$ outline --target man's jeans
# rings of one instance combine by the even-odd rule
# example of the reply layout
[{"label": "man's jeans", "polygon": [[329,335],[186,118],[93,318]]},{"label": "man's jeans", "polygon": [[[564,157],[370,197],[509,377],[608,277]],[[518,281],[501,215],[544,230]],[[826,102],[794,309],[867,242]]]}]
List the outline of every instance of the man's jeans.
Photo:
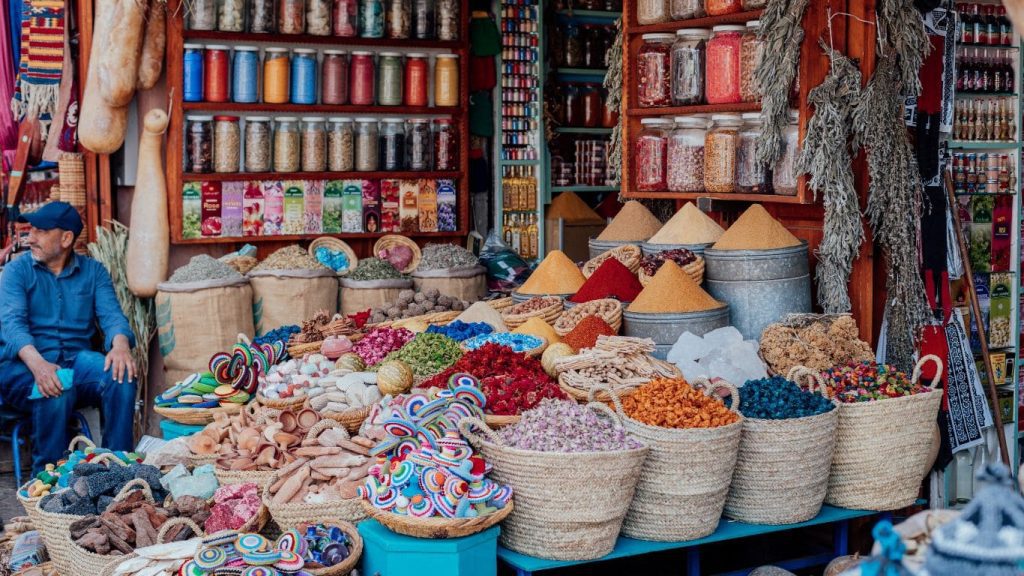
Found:
[{"label": "man's jeans", "polygon": [[61,367],[74,369],[73,387],[56,398],[28,399],[34,383],[34,376],[21,361],[8,362],[0,376],[0,388],[3,404],[32,416],[32,473],[38,473],[48,463],[56,462],[66,450],[69,440],[67,425],[75,408],[100,407],[103,415],[103,446],[113,450],[130,450],[134,447],[133,430],[134,405],[136,393],[136,381],[118,383],[114,380],[112,370],[104,371],[105,355],[91,351],[80,351],[73,361],[63,363]]}]

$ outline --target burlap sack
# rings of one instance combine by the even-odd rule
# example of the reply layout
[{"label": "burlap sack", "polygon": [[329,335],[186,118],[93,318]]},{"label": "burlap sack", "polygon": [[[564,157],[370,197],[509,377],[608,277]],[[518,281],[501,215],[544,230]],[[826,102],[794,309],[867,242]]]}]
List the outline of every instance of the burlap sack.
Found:
[{"label": "burlap sack", "polygon": [[471,302],[475,302],[487,295],[486,270],[482,265],[459,268],[442,269],[427,271],[417,271],[412,274],[414,285],[417,291],[424,291],[435,287],[441,294]]},{"label": "burlap sack", "polygon": [[332,315],[338,311],[338,282],[335,273],[329,270],[263,270],[249,272],[248,276],[253,290],[253,318],[257,336],[286,325],[297,325],[313,316],[318,310],[326,310]]},{"label": "burlap sack", "polygon": [[399,293],[403,290],[412,288],[414,282],[410,279],[370,280],[366,281],[353,280],[342,278],[340,282],[340,306],[342,313],[347,316],[359,312],[374,308],[379,308],[392,303],[397,300]]},{"label": "burlap sack", "polygon": [[159,284],[155,302],[159,344],[166,372],[166,381],[170,386],[191,373],[207,369],[211,355],[219,351],[229,350],[241,334],[254,335],[253,316],[253,291],[247,278],[229,280],[215,280],[180,284],[164,283]]}]

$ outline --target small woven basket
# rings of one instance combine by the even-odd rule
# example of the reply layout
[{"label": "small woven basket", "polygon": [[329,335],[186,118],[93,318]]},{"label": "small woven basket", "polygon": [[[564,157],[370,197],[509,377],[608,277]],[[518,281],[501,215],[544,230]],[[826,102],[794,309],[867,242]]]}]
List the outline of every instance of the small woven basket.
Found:
[{"label": "small woven basket", "polygon": [[[700,286],[703,282],[705,271],[705,259],[698,255],[696,260],[680,268],[688,275]],[[646,287],[653,278],[653,276],[649,275],[642,269],[638,271],[638,277],[642,286]]]},{"label": "small woven basket", "polygon": [[362,554],[364,546],[362,538],[354,524],[346,521],[338,520],[332,520],[326,524],[339,527],[348,537],[349,541],[349,556],[342,562],[333,566],[316,569],[305,568],[305,571],[316,576],[343,576],[352,572],[358,564]]},{"label": "small woven basket", "polygon": [[[22,506],[26,514],[32,522],[34,526],[38,526],[39,518],[36,505],[42,497],[29,497],[22,494],[23,489],[27,495],[28,487],[34,483],[35,479],[31,479],[17,490],[16,495],[17,499]],[[83,435],[77,435],[69,441],[68,452],[74,452],[79,441],[88,448],[95,448],[96,446],[90,439]],[[103,458],[102,455],[96,458]]]},{"label": "small woven basket", "polygon": [[[526,308],[525,303],[514,305],[507,308],[502,312],[502,318],[508,328],[512,330],[519,327],[531,318],[538,317],[549,324],[553,324],[562,313],[564,306],[564,302],[562,298],[549,296],[536,298],[546,304],[535,310],[524,312],[521,311]],[[526,301],[529,302],[534,299]]]},{"label": "small woven basket", "polygon": [[[158,532],[156,540],[158,545],[164,544],[166,535],[170,528],[177,525],[184,525],[189,527],[193,532],[195,538],[201,538],[205,536],[204,531],[196,524],[188,518],[180,517],[176,517],[168,520],[163,524]],[[101,576],[107,576],[114,573],[121,564],[139,556],[134,552],[130,554],[118,556],[103,556],[109,562],[94,574]],[[161,572],[158,574],[164,574],[167,572]]]},{"label": "small woven basket", "polygon": [[574,306],[564,311],[555,322],[553,326],[559,336],[564,337],[572,331],[581,320],[587,316],[595,315],[603,320],[617,333],[622,327],[622,303],[614,299],[598,299]]},{"label": "small woven basket", "polygon": [[419,247],[416,242],[405,236],[392,234],[381,236],[373,246],[373,255],[378,256],[381,251],[403,245],[407,247],[412,251],[413,257],[405,268],[399,271],[405,274],[411,273],[417,268],[421,260],[422,255]]},{"label": "small woven basket", "polygon": [[457,538],[479,533],[504,520],[513,511],[513,505],[511,501],[503,508],[490,514],[473,518],[441,518],[437,517],[419,518],[382,511],[372,506],[369,502],[362,500],[362,507],[368,517],[376,520],[389,529],[397,533],[418,538],[437,539]]},{"label": "small woven basket", "polygon": [[501,312],[515,304],[513,300],[510,296],[486,301],[487,304],[493,309],[499,312]]},{"label": "small woven basket", "polygon": [[308,253],[316,260],[316,249],[322,246],[336,252],[344,253],[347,259],[349,264],[347,269],[336,271],[340,274],[355,269],[358,264],[359,260],[355,253],[349,245],[339,238],[328,236],[322,236],[313,240],[308,248]]},{"label": "small woven basket", "polygon": [[496,415],[486,414],[484,420],[487,425],[492,429],[496,429],[515,424],[521,420],[521,415]]},{"label": "small woven basket", "polygon": [[180,408],[154,407],[154,412],[168,419],[182,424],[191,425],[205,425],[214,421],[214,418],[217,413],[224,413],[231,415],[240,412],[242,404],[231,404],[226,406],[222,406],[215,408]]},{"label": "small woven basket", "polygon": [[362,424],[370,414],[372,406],[352,409],[341,412],[335,412],[325,411],[320,413],[324,418],[328,418],[342,424],[350,435],[357,434]]},{"label": "small woven basket", "polygon": [[221,486],[228,485],[236,485],[248,483],[256,484],[261,491],[268,484],[276,472],[272,470],[268,471],[264,470],[223,470],[215,465],[214,474]]},{"label": "small woven basket", "polygon": [[308,398],[304,396],[280,399],[273,399],[263,396],[261,392],[257,390],[256,400],[261,406],[281,410],[296,408],[298,408],[305,404]]},{"label": "small woven basket", "polygon": [[639,270],[640,263],[642,256],[642,252],[640,247],[632,244],[627,244],[608,250],[586,262],[582,268],[582,272],[585,278],[589,278],[596,270],[603,263],[610,258],[614,258],[618,260],[634,274]]}]

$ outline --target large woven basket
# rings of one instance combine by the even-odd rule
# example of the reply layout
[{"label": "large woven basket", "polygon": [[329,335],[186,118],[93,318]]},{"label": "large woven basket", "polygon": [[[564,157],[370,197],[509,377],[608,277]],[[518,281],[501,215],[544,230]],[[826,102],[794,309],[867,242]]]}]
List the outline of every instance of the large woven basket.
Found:
[{"label": "large woven basket", "polygon": [[[35,526],[39,526],[39,518],[36,505],[42,497],[29,497],[22,494],[23,489],[27,493],[28,487],[34,483],[35,478],[28,480],[23,486],[19,487],[16,493],[17,500],[22,506],[26,514]],[[83,435],[78,435],[70,440],[68,447],[69,452],[74,452],[79,441],[88,448],[95,448],[96,446],[89,438]],[[107,459],[101,455],[97,457]]]},{"label": "large woven basket", "polygon": [[405,274],[410,273],[416,269],[420,263],[422,254],[420,249],[416,242],[405,236],[392,234],[381,236],[373,246],[373,256],[378,256],[381,251],[403,245],[407,247],[412,251],[413,257],[405,268],[399,271]]},{"label": "large woven basket", "polygon": [[330,236],[322,236],[313,240],[308,248],[308,254],[316,260],[316,249],[322,246],[336,252],[344,253],[349,263],[348,268],[344,270],[335,271],[339,273],[345,273],[356,268],[359,260],[355,253],[349,245],[341,239]]},{"label": "large woven basket", "polygon": [[609,250],[587,261],[582,268],[582,272],[585,278],[589,278],[596,270],[603,263],[610,258],[614,258],[618,260],[634,274],[639,270],[640,262],[642,258],[642,252],[639,246],[627,244]]},{"label": "large woven basket", "polygon": [[[680,268],[688,275],[699,285],[703,283],[705,268],[705,259],[701,256],[697,256],[696,260]],[[642,286],[646,287],[653,278],[653,276],[647,274],[643,269],[638,270],[638,277]]]},{"label": "large woven basket", "polygon": [[[516,505],[504,522],[501,537],[502,544],[512,550],[535,557],[565,561],[596,559],[612,551],[641,473],[648,448],[602,452],[559,453],[524,450],[506,446],[495,433],[477,418],[464,418],[459,423],[463,433],[493,467],[491,477],[495,481],[512,487]],[[621,425],[614,413],[603,404],[594,403],[587,405]]]},{"label": "large woven basket", "polygon": [[[166,535],[170,528],[176,525],[185,525],[192,529],[196,539],[203,538],[205,534],[202,528],[187,518],[181,517],[176,517],[168,520],[163,524],[157,534],[157,546],[165,543]],[[137,553],[134,552],[130,554],[118,556],[105,556],[108,562],[101,570],[91,576],[106,576],[114,573],[117,568],[125,561],[138,557]]]},{"label": "large woven basket", "polygon": [[[595,315],[603,320],[617,333],[622,327],[622,305],[619,300],[610,299],[599,299],[576,305],[564,311],[555,322],[553,327],[558,335],[563,337],[573,330],[580,321],[587,316]],[[599,313],[599,308],[607,305],[608,309]]]},{"label": "large woven basket", "polygon": [[511,501],[502,509],[487,515],[473,518],[442,518],[438,517],[420,518],[396,514],[379,510],[363,499],[362,506],[368,517],[376,520],[394,532],[405,535],[419,538],[438,539],[457,538],[467,536],[481,532],[502,521],[511,513],[514,505]]},{"label": "large woven basket", "polygon": [[499,312],[502,312],[513,305],[514,305],[514,300],[509,296],[490,300],[486,300],[486,303],[493,309]]},{"label": "large woven basket", "polygon": [[537,317],[549,324],[553,324],[563,312],[564,304],[564,299],[557,297],[550,296],[548,297],[536,297],[545,302],[544,306],[535,310],[524,312],[520,312],[525,308],[524,303],[511,306],[505,309],[502,313],[502,319],[510,330],[517,328],[533,317]]},{"label": "large woven basket", "polygon": [[[626,416],[617,396],[606,387],[601,387],[611,396],[625,428],[631,435],[648,445],[650,449],[622,527],[622,534],[638,539],[661,541],[687,541],[704,537],[716,531],[723,510],[736,463],[742,431],[742,414],[737,422],[716,428],[669,429],[647,425]],[[702,377],[694,386],[702,386],[709,395],[713,389],[725,387],[733,399],[732,410],[738,414],[739,392],[733,385],[723,382],[713,386]]]},{"label": "large woven basket", "polygon": [[276,471],[256,470],[247,471],[243,470],[223,470],[215,465],[214,474],[221,486],[228,485],[235,485],[249,483],[253,483],[257,485],[261,491],[271,480]]},{"label": "large woven basket", "polygon": [[919,493],[922,479],[927,475],[932,441],[943,393],[938,387],[943,369],[942,361],[934,355],[926,355],[916,364],[912,377],[915,384],[920,379],[922,366],[930,360],[937,365],[936,375],[931,384],[932,391],[903,397],[864,402],[838,404],[838,427],[835,454],[829,474],[826,503],[845,508],[884,511],[899,509],[913,504]]},{"label": "large woven basket", "polygon": [[738,457],[724,511],[725,516],[745,523],[777,525],[803,522],[817,516],[825,497],[830,469],[835,447],[838,409],[813,416],[778,420],[744,418]]},{"label": "large woven basket", "polygon": [[235,414],[241,411],[242,404],[231,404],[214,408],[182,408],[154,407],[154,412],[168,419],[182,424],[193,425],[205,425],[214,421],[215,414],[220,413]]}]

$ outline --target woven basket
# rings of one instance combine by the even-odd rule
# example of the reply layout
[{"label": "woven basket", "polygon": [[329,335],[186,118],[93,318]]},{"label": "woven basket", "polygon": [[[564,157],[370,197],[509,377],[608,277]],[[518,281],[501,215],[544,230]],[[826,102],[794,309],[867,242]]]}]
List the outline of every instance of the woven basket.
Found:
[{"label": "woven basket", "polygon": [[[705,268],[705,261],[703,257],[697,256],[695,261],[680,268],[688,275],[699,285],[703,283]],[[646,287],[653,278],[653,276],[649,275],[643,270],[639,270],[638,275],[639,280],[642,286]]]},{"label": "woven basket", "polygon": [[549,324],[553,324],[563,312],[564,302],[560,297],[539,297],[539,299],[548,303],[541,308],[527,312],[519,312],[524,308],[523,304],[514,305],[507,308],[502,312],[502,319],[510,330],[517,328],[523,324],[531,318],[538,317]]},{"label": "woven basket", "polygon": [[301,407],[307,401],[308,397],[306,396],[295,397],[283,399],[273,399],[265,397],[257,390],[256,401],[262,406],[282,410]]},{"label": "woven basket", "polygon": [[[599,388],[608,387],[607,382],[594,381],[585,388],[581,388],[567,382],[563,374],[559,374],[558,381],[560,389],[573,399],[582,403],[591,401],[591,390],[597,388],[593,400],[607,404],[612,402],[612,397]],[[671,374],[657,377],[661,378],[677,378],[683,375],[676,365],[652,357],[652,362]],[[633,386],[626,386],[620,389],[614,389],[620,399],[627,397],[641,384]]]},{"label": "woven basket", "polygon": [[373,246],[373,254],[376,258],[382,250],[393,248],[402,245],[407,246],[412,251],[413,256],[408,265],[399,272],[406,274],[410,273],[416,269],[421,260],[421,251],[416,242],[407,237],[400,235],[389,234],[381,237]]},{"label": "woven basket", "polygon": [[[161,527],[157,534],[157,545],[164,544],[164,540],[169,529],[176,525],[184,525],[191,528],[196,538],[201,538],[205,536],[205,532],[196,524],[188,518],[180,517],[175,517],[167,520]],[[130,554],[118,556],[107,556],[103,557],[109,562],[95,575],[102,576],[106,576],[114,573],[118,566],[128,560],[138,557],[137,553],[134,552]],[[161,572],[157,574],[164,574],[167,572]]]},{"label": "woven basket", "polygon": [[[16,495],[18,501],[22,506],[26,514],[35,526],[39,526],[39,518],[36,505],[42,497],[30,497],[22,495],[22,490],[27,491],[28,487],[36,481],[33,477],[17,490]],[[69,441],[68,449],[69,453],[75,451],[77,444],[80,442],[86,445],[86,448],[94,448],[97,446],[89,438],[83,435],[77,435]],[[102,455],[97,458],[102,458]]]},{"label": "woven basket", "polygon": [[486,303],[493,309],[497,311],[501,312],[510,307],[514,305],[514,300],[510,297],[504,297],[491,300],[487,300]]},{"label": "woven basket", "polygon": [[521,419],[521,415],[496,415],[486,414],[484,421],[490,428],[495,429],[518,423]]},{"label": "woven basket", "polygon": [[487,515],[473,518],[443,518],[437,517],[419,518],[382,511],[376,508],[366,501],[362,500],[362,506],[368,517],[376,520],[389,529],[397,533],[418,538],[437,539],[457,538],[479,533],[504,520],[513,511],[513,505],[511,501],[503,508]]},{"label": "woven basket", "polygon": [[[612,551],[640,475],[649,449],[645,446],[637,449],[600,452],[559,453],[530,451],[505,446],[499,437],[479,419],[470,417],[460,420],[460,430],[493,467],[491,475],[493,481],[512,486],[516,505],[504,522],[501,537],[502,544],[512,550],[535,557],[565,561],[597,559]],[[616,415],[603,404],[594,403],[587,405],[622,426]]]},{"label": "woven basket", "polygon": [[[744,418],[738,458],[724,511],[725,516],[745,523],[777,525],[803,522],[817,516],[824,500],[828,483],[828,475],[835,448],[838,410],[834,409],[814,416],[779,420]],[[825,393],[819,381],[819,393]],[[808,388],[815,389],[812,382]]]},{"label": "woven basket", "polygon": [[344,253],[349,263],[348,269],[335,272],[343,273],[356,268],[359,260],[355,253],[349,245],[339,238],[328,236],[322,236],[313,240],[308,248],[308,254],[316,260],[316,248],[323,246],[333,251]]},{"label": "woven basket", "polygon": [[933,391],[903,397],[864,402],[838,404],[838,427],[835,453],[829,475],[826,503],[845,508],[881,511],[895,510],[912,505],[918,497],[922,479],[927,475],[932,439],[943,394],[942,390],[937,388],[943,369],[942,361],[933,354],[920,359],[913,372],[913,383],[918,381],[924,364],[930,360],[937,365],[936,377],[931,384]]},{"label": "woven basket", "polygon": [[154,407],[154,412],[168,419],[182,424],[193,425],[205,425],[214,421],[214,415],[220,412],[230,415],[240,412],[242,404],[231,404],[227,406],[221,406],[217,408],[178,408]]},{"label": "woven basket", "polygon": [[325,411],[320,413],[324,418],[328,418],[342,424],[350,435],[356,435],[362,424],[370,414],[372,406],[366,406],[366,407],[347,410],[342,412],[333,412]]},{"label": "woven basket", "polygon": [[363,541],[355,525],[346,521],[334,520],[326,523],[332,526],[337,526],[349,537],[349,556],[342,562],[333,566],[317,569],[305,568],[304,571],[317,576],[343,576],[353,571],[360,560],[363,551],[364,545]]},{"label": "woven basket", "polygon": [[261,491],[268,484],[276,471],[256,470],[251,471],[235,470],[223,470],[215,466],[214,474],[221,486],[228,485],[235,485],[249,483],[253,483],[257,485]]},{"label": "woven basket", "polygon": [[610,258],[614,258],[618,260],[632,272],[635,274],[639,270],[640,262],[642,258],[642,252],[639,246],[627,244],[608,250],[586,262],[582,268],[582,272],[585,278],[589,278],[603,262]]},{"label": "woven basket", "polygon": [[[613,299],[598,299],[574,306],[564,311],[555,322],[553,326],[559,336],[563,337],[573,330],[580,321],[587,316],[596,315],[607,323],[616,333],[622,328],[622,305],[620,301]],[[598,312],[599,307],[606,306],[606,302],[611,304],[610,311]]]}]

